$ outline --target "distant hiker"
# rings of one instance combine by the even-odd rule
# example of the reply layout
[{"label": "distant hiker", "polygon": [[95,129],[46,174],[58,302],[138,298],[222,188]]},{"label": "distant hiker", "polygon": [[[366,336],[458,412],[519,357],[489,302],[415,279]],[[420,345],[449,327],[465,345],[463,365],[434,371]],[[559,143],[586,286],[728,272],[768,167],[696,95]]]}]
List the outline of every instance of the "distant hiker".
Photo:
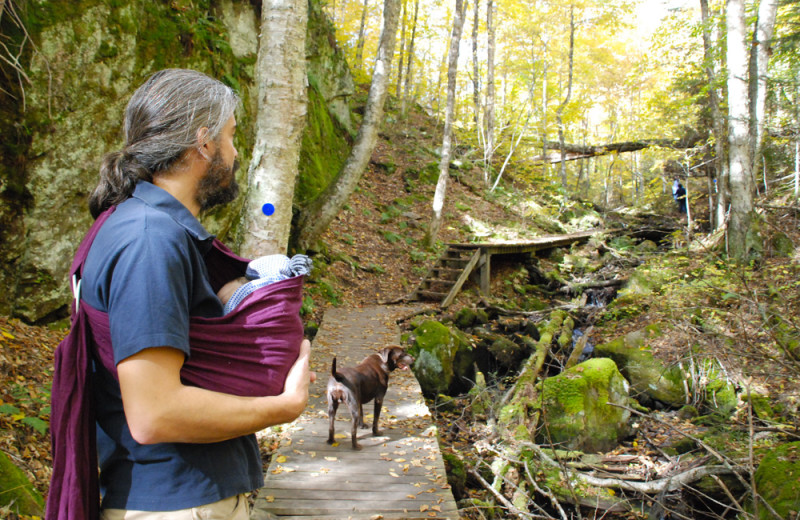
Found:
[{"label": "distant hiker", "polygon": [[686,191],[684,186],[675,178],[672,189],[673,193],[673,197],[676,201],[678,205],[679,212],[683,214],[687,214],[686,195]]}]

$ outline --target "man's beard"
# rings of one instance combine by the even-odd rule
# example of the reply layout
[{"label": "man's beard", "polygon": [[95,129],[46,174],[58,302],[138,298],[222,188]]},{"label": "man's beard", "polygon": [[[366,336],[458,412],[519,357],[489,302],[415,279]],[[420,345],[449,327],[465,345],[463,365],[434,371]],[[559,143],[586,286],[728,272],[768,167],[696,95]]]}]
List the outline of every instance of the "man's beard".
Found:
[{"label": "man's beard", "polygon": [[201,211],[206,211],[219,205],[226,204],[234,200],[239,195],[239,186],[236,181],[235,174],[239,167],[238,159],[235,159],[232,166],[228,167],[224,162],[218,148],[206,173],[200,181],[195,201],[199,204]]}]

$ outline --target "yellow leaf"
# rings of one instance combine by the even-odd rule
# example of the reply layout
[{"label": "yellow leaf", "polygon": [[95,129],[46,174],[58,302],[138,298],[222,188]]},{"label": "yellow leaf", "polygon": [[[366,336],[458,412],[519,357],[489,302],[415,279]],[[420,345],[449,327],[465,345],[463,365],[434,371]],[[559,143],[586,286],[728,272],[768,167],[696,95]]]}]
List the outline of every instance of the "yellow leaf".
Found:
[{"label": "yellow leaf", "polygon": [[2,335],[8,339],[16,339],[14,335],[11,334],[4,330],[2,331]]},{"label": "yellow leaf", "polygon": [[424,504],[420,506],[419,511],[421,512],[425,512],[429,510],[429,506],[426,504]]},{"label": "yellow leaf", "polygon": [[284,463],[287,461],[287,457],[283,455],[281,455],[276,458],[276,462],[280,463]]},{"label": "yellow leaf", "polygon": [[339,459],[336,457],[331,456],[327,456],[323,458],[327,461],[336,461]]},{"label": "yellow leaf", "polygon": [[271,495],[266,497],[265,498],[268,503],[273,503],[275,501],[275,497]]}]

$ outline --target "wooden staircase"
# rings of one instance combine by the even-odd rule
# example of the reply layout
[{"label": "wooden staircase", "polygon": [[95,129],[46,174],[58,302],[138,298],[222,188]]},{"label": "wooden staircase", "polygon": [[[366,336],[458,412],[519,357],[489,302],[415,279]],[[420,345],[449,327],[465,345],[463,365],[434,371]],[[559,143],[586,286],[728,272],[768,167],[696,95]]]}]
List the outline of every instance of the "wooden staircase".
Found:
[{"label": "wooden staircase", "polygon": [[467,245],[450,244],[434,265],[429,270],[409,299],[432,300],[439,300],[443,308],[449,306],[480,261],[481,257],[481,249]]}]

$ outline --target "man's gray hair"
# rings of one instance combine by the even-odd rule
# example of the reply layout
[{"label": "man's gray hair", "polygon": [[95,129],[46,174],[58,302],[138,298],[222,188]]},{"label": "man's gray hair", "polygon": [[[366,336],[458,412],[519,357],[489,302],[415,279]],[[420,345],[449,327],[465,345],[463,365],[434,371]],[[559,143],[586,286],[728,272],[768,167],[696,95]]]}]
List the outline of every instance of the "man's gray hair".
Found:
[{"label": "man's gray hair", "polygon": [[[126,108],[124,123],[125,143],[123,149],[108,154],[104,159],[100,169],[100,180],[89,200],[90,211],[95,218],[106,209],[122,202],[131,196],[138,180],[145,180],[151,182],[155,176],[168,170],[179,161],[187,150],[217,139],[228,120],[232,117],[240,100],[231,88],[217,80],[197,71],[182,69],[165,69],[154,74],[134,93]],[[198,131],[204,127],[208,128],[204,141],[198,143]]]}]

